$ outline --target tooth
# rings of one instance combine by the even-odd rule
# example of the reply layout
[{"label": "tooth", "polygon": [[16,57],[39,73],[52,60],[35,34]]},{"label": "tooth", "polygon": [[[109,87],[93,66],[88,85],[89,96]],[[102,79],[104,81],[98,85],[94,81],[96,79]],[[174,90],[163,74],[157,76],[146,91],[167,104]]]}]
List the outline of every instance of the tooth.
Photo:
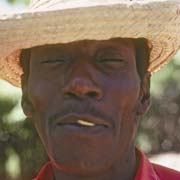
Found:
[{"label": "tooth", "polygon": [[85,126],[95,126],[95,124],[93,123],[82,120],[78,120],[78,123]]}]

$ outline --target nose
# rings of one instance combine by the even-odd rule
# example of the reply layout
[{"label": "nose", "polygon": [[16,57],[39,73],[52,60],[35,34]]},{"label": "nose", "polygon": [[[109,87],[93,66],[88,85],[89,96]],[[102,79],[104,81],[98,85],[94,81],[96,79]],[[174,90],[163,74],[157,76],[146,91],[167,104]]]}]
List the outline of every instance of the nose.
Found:
[{"label": "nose", "polygon": [[73,97],[83,99],[88,98],[92,98],[98,100],[100,100],[102,97],[102,91],[95,83],[88,79],[84,77],[75,77],[71,79],[71,80],[64,89],[64,93],[65,97],[71,98]]}]

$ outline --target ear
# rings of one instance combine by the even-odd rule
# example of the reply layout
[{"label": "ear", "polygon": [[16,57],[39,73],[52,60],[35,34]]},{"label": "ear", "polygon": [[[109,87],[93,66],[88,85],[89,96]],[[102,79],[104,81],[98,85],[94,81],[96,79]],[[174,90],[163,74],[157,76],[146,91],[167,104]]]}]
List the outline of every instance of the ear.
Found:
[{"label": "ear", "polygon": [[31,118],[34,112],[32,104],[29,99],[28,94],[28,86],[27,79],[24,78],[26,78],[24,74],[21,76],[22,93],[22,98],[21,103],[24,114],[29,118]]},{"label": "ear", "polygon": [[150,106],[150,74],[146,74],[144,77],[144,78],[141,83],[141,87],[139,99],[139,102],[136,113],[138,115],[136,116],[141,116],[143,115],[149,110]]}]

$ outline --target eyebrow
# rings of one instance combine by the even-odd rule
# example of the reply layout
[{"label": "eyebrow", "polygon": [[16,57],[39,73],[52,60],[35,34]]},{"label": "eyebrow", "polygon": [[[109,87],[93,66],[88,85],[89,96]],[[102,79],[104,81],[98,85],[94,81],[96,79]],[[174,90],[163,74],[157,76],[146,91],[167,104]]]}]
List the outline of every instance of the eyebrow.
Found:
[{"label": "eyebrow", "polygon": [[113,45],[115,46],[111,45],[106,45],[103,47],[97,47],[97,49],[95,53],[96,54],[97,54],[103,51],[107,51],[109,53],[113,53],[111,54],[115,53],[122,56],[126,56],[127,52],[128,49],[130,49],[124,46],[123,47],[121,46],[123,48],[121,48],[116,45],[117,46]]}]

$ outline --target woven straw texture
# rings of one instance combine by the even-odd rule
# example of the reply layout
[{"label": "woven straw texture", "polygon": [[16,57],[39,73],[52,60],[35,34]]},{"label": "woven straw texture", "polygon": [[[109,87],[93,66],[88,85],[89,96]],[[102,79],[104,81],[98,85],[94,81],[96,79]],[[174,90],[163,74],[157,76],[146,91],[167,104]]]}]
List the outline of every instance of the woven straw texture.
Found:
[{"label": "woven straw texture", "polygon": [[47,44],[64,43],[86,39],[95,39],[99,40],[117,37],[126,37],[135,38],[144,37],[148,39],[151,48],[149,72],[153,73],[161,69],[176,53],[180,47],[180,12],[179,8],[180,0],[131,0],[104,0],[103,2],[100,0],[78,0],[74,1],[56,0],[33,0],[29,10],[20,13],[10,14],[0,14],[0,78],[8,81],[14,85],[20,87],[20,75],[22,74],[22,70],[19,65],[19,57],[21,49]]}]

